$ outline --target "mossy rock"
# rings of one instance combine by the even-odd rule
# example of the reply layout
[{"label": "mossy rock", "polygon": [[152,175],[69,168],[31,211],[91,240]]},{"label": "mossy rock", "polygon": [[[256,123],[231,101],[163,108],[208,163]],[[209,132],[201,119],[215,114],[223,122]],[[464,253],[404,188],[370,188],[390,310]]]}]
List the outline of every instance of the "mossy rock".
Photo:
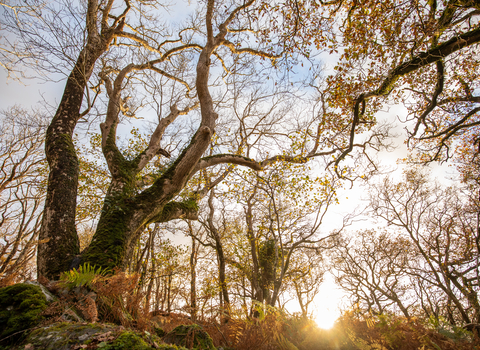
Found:
[{"label": "mossy rock", "polygon": [[208,333],[204,331],[202,327],[196,324],[190,325],[182,325],[178,326],[166,335],[162,340],[166,343],[173,344],[186,347],[190,349],[201,350],[216,350],[212,340]]},{"label": "mossy rock", "polygon": [[47,308],[47,303],[46,298],[40,287],[35,285],[22,283],[6,287],[0,289],[0,341],[3,340],[3,343],[12,343],[19,340],[23,335],[24,331],[33,327],[43,320],[42,312]]},{"label": "mossy rock", "polygon": [[147,332],[141,333],[126,329],[120,326],[107,324],[95,323],[67,323],[63,322],[40,328],[31,332],[23,343],[18,349],[23,349],[28,344],[32,345],[32,349],[53,350],[61,350],[80,349],[85,347],[106,350],[151,350],[155,349],[172,350],[185,350],[187,349],[169,345],[163,344],[160,338]]},{"label": "mossy rock", "polygon": [[155,326],[154,327],[154,331],[156,335],[160,337],[164,337],[166,334],[166,333],[161,327]]},{"label": "mossy rock", "polygon": [[106,350],[148,350],[152,349],[173,350],[187,350],[187,349],[173,345],[167,344],[161,344],[155,343],[155,347],[150,346],[139,334],[131,331],[126,331],[128,332],[123,333],[117,338],[112,343],[102,347],[101,347],[99,343],[99,348]]},{"label": "mossy rock", "polygon": [[99,343],[99,348],[107,350],[147,350],[154,349],[140,336],[134,332],[127,331],[121,334],[111,343],[101,347]]},{"label": "mossy rock", "polygon": [[181,346],[177,346],[172,344],[161,344],[155,349],[166,350],[189,350],[186,348]]},{"label": "mossy rock", "polygon": [[31,332],[23,343],[24,345],[31,344],[34,349],[51,350],[69,350],[75,345],[90,344],[94,338],[97,342],[101,342],[104,339],[108,341],[109,337],[114,338],[112,335],[117,326],[110,325],[81,323],[75,323],[61,322],[37,329]]}]

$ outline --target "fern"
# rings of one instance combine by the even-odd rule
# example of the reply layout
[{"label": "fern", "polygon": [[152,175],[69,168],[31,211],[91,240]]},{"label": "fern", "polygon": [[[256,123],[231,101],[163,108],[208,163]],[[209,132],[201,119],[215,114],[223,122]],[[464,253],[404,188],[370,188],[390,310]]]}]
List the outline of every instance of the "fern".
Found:
[{"label": "fern", "polygon": [[85,263],[77,269],[73,269],[65,272],[61,274],[60,279],[65,285],[71,288],[86,286],[91,288],[93,283],[100,278],[105,276],[109,271],[100,267],[96,268],[95,264],[92,267],[89,263]]}]

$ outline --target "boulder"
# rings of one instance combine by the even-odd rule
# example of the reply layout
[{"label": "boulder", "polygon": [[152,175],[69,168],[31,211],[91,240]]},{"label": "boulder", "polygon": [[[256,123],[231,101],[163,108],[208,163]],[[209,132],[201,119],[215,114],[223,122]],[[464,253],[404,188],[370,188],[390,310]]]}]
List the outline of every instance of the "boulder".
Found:
[{"label": "boulder", "polygon": [[24,333],[35,326],[44,319],[42,313],[47,307],[47,300],[45,294],[38,285],[22,283],[6,287],[0,289],[0,342],[3,344],[10,344],[21,339]]},{"label": "boulder", "polygon": [[32,285],[37,286],[41,289],[42,292],[45,296],[47,302],[49,303],[54,301],[57,300],[57,297],[52,294],[45,286],[36,281],[28,281],[24,283]]}]

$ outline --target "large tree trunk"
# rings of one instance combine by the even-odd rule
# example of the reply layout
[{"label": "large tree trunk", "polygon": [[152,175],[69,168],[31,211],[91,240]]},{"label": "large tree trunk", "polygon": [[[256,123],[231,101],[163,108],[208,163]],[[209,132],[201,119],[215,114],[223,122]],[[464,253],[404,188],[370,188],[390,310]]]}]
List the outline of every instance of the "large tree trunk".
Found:
[{"label": "large tree trunk", "polygon": [[[37,274],[52,280],[59,277],[60,273],[69,269],[74,257],[79,254],[79,242],[75,225],[76,203],[79,167],[78,161],[72,139],[75,126],[80,118],[84,92],[99,57],[108,50],[117,30],[121,31],[124,25],[124,17],[127,11],[115,22],[113,28],[106,25],[108,15],[112,7],[113,1],[99,11],[99,5],[97,0],[87,0],[86,29],[88,35],[86,44],[80,52],[71,73],[68,77],[61,101],[47,131],[45,143],[46,157],[50,168],[45,205],[39,237],[37,256]],[[98,30],[99,13],[103,13],[103,20],[101,34]]]},{"label": "large tree trunk", "polygon": [[[141,233],[146,225],[157,222],[166,222],[180,217],[197,218],[197,207],[195,199],[182,202],[172,202],[173,198],[180,193],[193,173],[198,162],[209,145],[215,130],[215,123],[217,115],[214,111],[213,101],[208,89],[208,79],[211,62],[209,57],[220,43],[222,38],[209,37],[207,44],[200,54],[197,66],[197,75],[196,84],[202,119],[200,126],[187,147],[165,173],[143,192],[136,194],[133,187],[135,176],[143,169],[142,160],[145,154],[141,154],[132,161],[126,160],[116,146],[116,128],[118,124],[119,102],[120,91],[115,88],[115,84],[121,84],[122,80],[131,70],[132,66],[126,67],[116,79],[114,86],[107,82],[107,89],[111,102],[108,107],[106,122],[101,125],[102,133],[102,144],[103,152],[113,178],[111,186],[104,202],[104,207],[94,236],[91,243],[82,256],[83,261],[105,268],[124,267],[128,264],[133,252],[134,242],[139,239]],[[176,110],[174,114],[178,115],[180,111]]]},{"label": "large tree trunk", "polygon": [[67,81],[61,101],[56,113],[47,131],[45,145],[46,155],[50,170],[44,212],[39,237],[40,242],[38,246],[37,259],[37,270],[38,276],[43,276],[49,279],[58,278],[60,273],[69,269],[72,259],[79,254],[79,242],[75,225],[76,204],[79,166],[72,139],[74,129],[80,117],[80,112],[85,88],[97,58],[105,51],[92,48],[87,45],[81,52],[74,68]]},{"label": "large tree trunk", "polygon": [[160,189],[164,187],[171,187],[162,185],[165,181],[161,180],[156,185],[160,187],[158,191],[154,191],[155,185],[142,193],[135,196],[129,196],[127,186],[123,186],[124,190],[123,194],[107,195],[100,219],[95,233],[91,243],[82,254],[82,262],[87,262],[98,267],[111,270],[116,267],[126,268],[130,262],[137,242],[146,225],[153,223],[165,222],[179,218],[197,219],[198,206],[193,199],[182,202],[168,201],[181,190],[182,186],[170,188],[174,194],[167,194]]}]

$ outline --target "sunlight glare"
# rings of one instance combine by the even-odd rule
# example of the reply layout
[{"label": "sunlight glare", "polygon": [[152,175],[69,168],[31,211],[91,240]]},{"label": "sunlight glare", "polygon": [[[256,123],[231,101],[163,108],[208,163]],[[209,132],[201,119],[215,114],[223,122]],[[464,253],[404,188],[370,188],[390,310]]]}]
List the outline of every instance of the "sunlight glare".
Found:
[{"label": "sunlight glare", "polygon": [[320,328],[324,329],[328,329],[332,328],[335,322],[340,316],[339,306],[343,293],[334,282],[332,276],[327,275],[323,283],[322,283],[320,291],[316,297],[314,301],[316,308],[316,314],[315,321]]},{"label": "sunlight glare", "polygon": [[315,321],[318,326],[319,327],[323,329],[329,329],[333,327],[335,322],[338,318],[340,315],[338,311],[336,309],[336,304],[335,306],[335,310],[332,306],[332,308],[317,309],[317,315],[315,319]]}]

